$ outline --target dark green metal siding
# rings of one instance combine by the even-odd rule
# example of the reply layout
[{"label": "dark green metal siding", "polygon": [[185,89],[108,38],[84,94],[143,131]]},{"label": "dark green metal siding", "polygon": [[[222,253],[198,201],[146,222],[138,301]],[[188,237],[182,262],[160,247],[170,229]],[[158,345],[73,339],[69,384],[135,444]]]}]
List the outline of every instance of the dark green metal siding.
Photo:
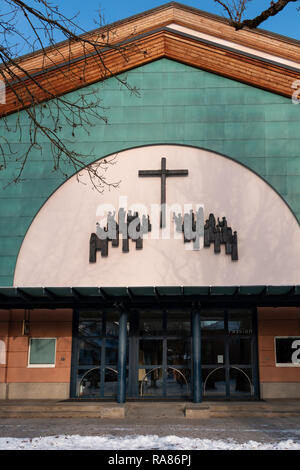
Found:
[{"label": "dark green metal siding", "polygon": [[[72,127],[63,122],[60,136],[69,140],[86,154],[91,149],[96,149],[97,158],[132,147],[162,143],[192,145],[221,153],[245,165],[259,174],[285,199],[300,222],[300,106],[292,104],[292,100],[166,59],[162,59],[130,71],[126,75],[131,85],[140,89],[139,97],[132,94],[113,78],[91,86],[102,99],[104,115],[108,117],[109,125],[99,121],[89,129],[89,135],[81,129],[75,128],[75,137],[72,137]],[[12,286],[15,263],[24,236],[34,217],[42,205],[64,180],[60,174],[52,171],[53,167],[50,145],[41,138],[42,152],[37,149],[33,150],[23,173],[24,180],[18,184],[12,184],[3,189],[16,173],[18,165],[15,160],[29,140],[27,116],[22,111],[19,116],[22,124],[22,137],[20,142],[18,132],[7,132],[0,120],[0,134],[9,141],[15,154],[9,161],[6,169],[0,171],[0,286]],[[7,119],[12,128],[17,117],[14,113]],[[72,170],[65,166],[64,170],[71,176]],[[85,90],[78,90],[75,95]]]}]

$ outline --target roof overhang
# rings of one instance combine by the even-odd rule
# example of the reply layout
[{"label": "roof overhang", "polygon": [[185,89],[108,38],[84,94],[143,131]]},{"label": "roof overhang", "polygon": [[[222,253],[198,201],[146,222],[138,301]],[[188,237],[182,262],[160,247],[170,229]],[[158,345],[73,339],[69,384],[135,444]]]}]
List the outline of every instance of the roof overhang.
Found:
[{"label": "roof overhang", "polygon": [[195,286],[187,287],[173,286],[167,287],[159,286],[155,287],[146,286],[144,287],[21,287],[0,287],[0,309],[37,308],[96,308],[113,307],[120,302],[129,307],[161,305],[175,306],[192,305],[196,303],[205,306],[281,307],[286,306],[295,307],[300,306],[300,286]]},{"label": "roof overhang", "polygon": [[[83,48],[81,44],[65,42],[48,51],[46,57],[40,52],[21,58],[18,62],[27,73],[14,70],[19,77],[10,83],[11,88],[7,88],[6,104],[1,109],[3,115],[12,113],[32,104],[32,92],[37,102],[42,102],[78,89],[164,57],[288,97],[293,93],[292,83],[300,77],[300,46],[297,41],[261,31],[244,30],[236,31],[224,19],[175,3],[171,3],[90,33],[88,37],[96,42],[100,37],[102,46],[107,40],[109,45],[99,48],[99,53],[92,47]],[[16,98],[16,93],[22,96],[22,106]],[[102,39],[103,33],[106,38]]]}]

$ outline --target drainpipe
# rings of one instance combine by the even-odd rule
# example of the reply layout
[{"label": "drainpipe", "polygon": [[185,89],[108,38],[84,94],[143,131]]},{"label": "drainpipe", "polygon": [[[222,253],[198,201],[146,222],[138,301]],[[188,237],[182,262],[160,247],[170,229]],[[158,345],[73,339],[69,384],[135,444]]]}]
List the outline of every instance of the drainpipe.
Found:
[{"label": "drainpipe", "polygon": [[200,310],[200,306],[196,305],[192,311],[192,349],[193,371],[193,403],[202,403],[202,385],[201,362],[201,331]]}]

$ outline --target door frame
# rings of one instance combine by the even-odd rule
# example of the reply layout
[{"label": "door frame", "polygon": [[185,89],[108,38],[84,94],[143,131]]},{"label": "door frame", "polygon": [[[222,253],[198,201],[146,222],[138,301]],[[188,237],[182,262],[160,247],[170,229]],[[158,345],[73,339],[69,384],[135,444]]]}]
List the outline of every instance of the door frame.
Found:
[{"label": "door frame", "polygon": [[[129,399],[136,399],[140,400],[145,399],[156,399],[155,396],[151,397],[140,397],[139,393],[138,374],[139,363],[138,358],[138,350],[140,337],[138,331],[138,319],[139,311],[143,309],[142,305],[140,308],[130,311],[128,316],[128,320],[133,327],[129,329],[128,341],[127,366],[128,381],[126,394]],[[83,308],[73,310],[72,339],[72,349],[70,387],[70,398],[80,398],[77,396],[76,375],[78,367],[79,338],[78,334],[79,316],[81,311],[86,312],[90,310],[94,312],[98,309]],[[258,334],[257,309],[252,307],[252,356],[253,386],[254,390],[253,399],[259,399],[260,395],[258,357]],[[225,358],[226,388],[226,396],[221,400],[234,400],[238,397],[230,397],[229,372],[230,365],[229,362],[229,337],[225,338]],[[193,360],[191,360],[191,378],[189,399],[192,399],[193,381]],[[181,308],[186,311],[190,321],[192,320],[192,309],[188,305]],[[171,399],[185,399],[180,397],[174,397],[164,394],[164,396],[156,397],[160,400]],[[224,312],[224,319],[227,323],[225,331],[228,331],[228,317],[227,313],[229,308],[221,308]],[[161,338],[165,343],[168,337],[165,323],[164,325],[164,334]],[[166,313],[169,309],[161,307],[160,309],[164,316],[164,322],[166,322]],[[166,357],[164,357],[162,366],[163,370],[167,364]],[[190,332],[191,344],[191,355],[192,353],[192,323]],[[229,309],[243,309],[243,306],[233,306]],[[153,310],[160,307],[157,305],[153,305]],[[105,310],[105,308],[100,308],[99,314]],[[205,309],[210,309],[210,306],[205,306]],[[205,400],[211,398],[203,396]],[[161,337],[155,336],[156,340]],[[174,309],[170,306],[170,310]],[[173,338],[173,335],[168,338]],[[164,347],[165,352],[167,347]]]},{"label": "door frame", "polygon": [[[167,353],[167,341],[180,339],[183,337],[179,335],[168,335],[167,323],[168,313],[169,309],[165,308],[160,309],[163,316],[163,335],[152,335],[146,336],[140,335],[139,328],[139,317],[140,313],[143,309],[142,308],[137,311],[132,312],[129,318],[130,325],[128,339],[128,346],[129,350],[128,357],[128,378],[127,397],[131,399],[147,400],[160,399],[164,400],[167,399],[173,400],[174,399],[190,400],[192,396],[192,384],[190,383],[187,395],[185,396],[179,396],[167,394],[167,370],[170,368],[175,368],[168,364]],[[153,365],[153,368],[161,367],[162,371],[162,377],[163,381],[162,388],[162,395],[154,396],[149,395],[145,396],[140,395],[138,375],[139,369],[146,369],[151,367],[152,365],[139,365],[139,349],[140,341],[146,340],[150,341],[152,340],[162,340],[162,364]],[[186,310],[187,315],[190,315],[189,321],[191,325],[191,311],[192,310],[186,307],[178,310]],[[191,327],[190,325],[190,332],[188,336],[190,343],[190,350],[191,352],[192,342]],[[192,357],[190,366],[192,378]],[[183,369],[187,368],[183,365],[178,367]]]},{"label": "door frame", "polygon": [[[215,370],[223,368],[225,372],[225,392],[224,396],[211,395],[209,396],[205,394],[205,381],[203,381],[203,400],[212,400],[221,399],[219,400],[259,399],[260,395],[259,384],[258,349],[258,338],[257,315],[257,308],[246,308],[251,312],[252,326],[252,333],[247,335],[241,335],[239,334],[233,337],[240,338],[251,338],[251,363],[246,365],[245,364],[231,363],[229,355],[229,347],[233,336],[229,334],[228,321],[228,310],[239,310],[239,307],[226,308],[228,307],[222,309],[224,313],[224,361],[223,365],[215,363],[208,366],[201,364],[201,368],[209,369],[215,366]],[[233,368],[242,371],[248,367],[246,366],[250,366],[252,373],[252,381],[251,381],[253,393],[251,393],[251,386],[250,389],[250,395],[243,398],[239,397],[230,393],[230,369]],[[201,340],[203,343],[203,334],[201,334]],[[204,309],[209,311],[209,306]],[[241,311],[244,307],[240,307]]]}]

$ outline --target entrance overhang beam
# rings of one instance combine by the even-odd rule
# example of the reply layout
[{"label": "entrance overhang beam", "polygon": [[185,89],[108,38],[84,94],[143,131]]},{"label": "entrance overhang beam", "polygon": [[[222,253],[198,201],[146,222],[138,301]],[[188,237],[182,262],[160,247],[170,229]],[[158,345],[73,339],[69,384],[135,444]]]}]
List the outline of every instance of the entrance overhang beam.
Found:
[{"label": "entrance overhang beam", "polygon": [[162,287],[125,287],[121,288],[107,287],[97,288],[93,287],[67,288],[32,288],[0,287],[0,309],[44,308],[42,309],[65,308],[113,308],[116,301],[122,301],[129,307],[168,305],[170,307],[191,306],[195,302],[201,302],[202,307],[211,306],[276,307],[300,307],[300,286],[215,286],[183,287],[178,286]]}]

